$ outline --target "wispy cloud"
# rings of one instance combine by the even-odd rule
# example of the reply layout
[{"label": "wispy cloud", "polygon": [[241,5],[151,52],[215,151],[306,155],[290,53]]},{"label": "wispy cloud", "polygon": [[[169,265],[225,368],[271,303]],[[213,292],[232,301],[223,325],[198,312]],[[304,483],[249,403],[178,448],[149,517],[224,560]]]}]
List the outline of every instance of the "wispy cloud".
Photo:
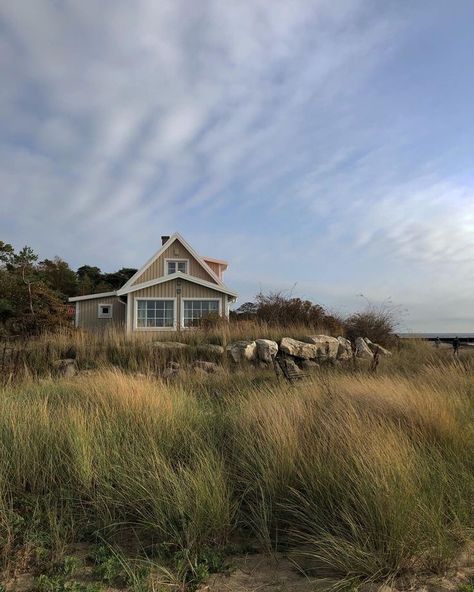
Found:
[{"label": "wispy cloud", "polygon": [[[467,277],[474,288],[469,252],[473,251],[473,182],[461,170],[469,144],[461,144],[463,118],[418,90],[421,72],[429,89],[444,70],[425,75],[432,56],[415,44],[430,41],[434,31],[455,26],[466,15],[442,12],[442,4],[435,1],[433,10],[388,3],[381,9],[369,0],[332,0],[280,2],[161,1],[139,0],[132,7],[124,0],[101,2],[39,0],[35,2],[5,2],[0,5],[0,66],[3,72],[0,93],[0,178],[2,211],[0,232],[16,244],[30,243],[45,256],[60,254],[76,265],[91,261],[107,268],[142,263],[157,246],[159,233],[179,229],[208,254],[232,258],[233,268],[229,276],[247,292],[261,286],[289,285],[297,278],[303,290],[317,299],[324,283],[328,301],[339,302],[361,291],[360,283],[377,297],[388,290],[397,296],[413,296],[402,267],[427,280],[449,265],[457,278]],[[461,110],[467,111],[473,87],[465,88]],[[425,298],[423,285],[412,293],[415,300]],[[462,47],[447,48],[456,63]],[[462,29],[452,39],[464,40]]]}]

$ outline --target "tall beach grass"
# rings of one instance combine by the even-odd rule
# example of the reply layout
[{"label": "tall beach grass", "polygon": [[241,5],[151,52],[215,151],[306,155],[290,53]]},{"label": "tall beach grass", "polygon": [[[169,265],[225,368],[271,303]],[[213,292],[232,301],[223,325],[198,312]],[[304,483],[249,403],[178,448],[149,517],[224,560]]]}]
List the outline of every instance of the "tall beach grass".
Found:
[{"label": "tall beach grass", "polygon": [[474,505],[474,377],[468,366],[447,362],[435,365],[432,360],[409,373],[397,372],[398,362],[378,377],[361,372],[325,372],[292,388],[263,374],[258,381],[250,370],[205,379],[191,375],[171,386],[156,379],[137,377],[109,367],[94,374],[56,381],[50,379],[2,388],[0,394],[0,533],[3,567],[37,562],[38,548],[58,557],[71,542],[104,540],[111,544],[132,545],[147,557],[161,562],[174,555],[185,556],[192,571],[204,550],[222,551],[241,542],[263,550],[284,549],[310,574],[331,575],[352,580],[387,579],[403,573],[443,570],[472,536]]}]

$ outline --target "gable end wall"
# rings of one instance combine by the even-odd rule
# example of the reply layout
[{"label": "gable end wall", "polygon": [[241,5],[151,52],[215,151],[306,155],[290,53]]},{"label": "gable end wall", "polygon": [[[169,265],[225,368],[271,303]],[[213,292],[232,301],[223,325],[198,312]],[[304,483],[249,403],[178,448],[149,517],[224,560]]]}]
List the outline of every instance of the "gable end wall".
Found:
[{"label": "gable end wall", "polygon": [[165,276],[165,259],[189,259],[189,265],[188,274],[212,283],[216,283],[215,279],[206,271],[177,239],[173,244],[166,249],[159,258],[154,261],[133,283],[132,285],[143,283],[158,278]]}]

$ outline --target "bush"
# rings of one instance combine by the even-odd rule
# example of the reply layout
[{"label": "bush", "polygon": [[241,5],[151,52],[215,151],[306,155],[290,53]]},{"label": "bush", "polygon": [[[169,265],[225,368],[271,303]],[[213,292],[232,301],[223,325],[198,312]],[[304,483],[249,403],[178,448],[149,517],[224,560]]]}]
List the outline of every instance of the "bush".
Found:
[{"label": "bush", "polygon": [[346,335],[352,342],[358,337],[367,337],[374,342],[383,345],[389,345],[393,343],[395,336],[394,332],[398,323],[396,317],[397,313],[397,309],[388,305],[382,305],[378,307],[370,304],[365,311],[354,313],[344,321]]}]

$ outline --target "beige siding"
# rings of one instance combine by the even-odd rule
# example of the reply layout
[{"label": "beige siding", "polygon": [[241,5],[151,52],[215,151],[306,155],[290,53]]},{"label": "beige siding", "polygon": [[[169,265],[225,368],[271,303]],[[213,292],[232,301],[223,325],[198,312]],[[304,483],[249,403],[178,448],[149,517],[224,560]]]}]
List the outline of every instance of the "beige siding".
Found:
[{"label": "beige siding", "polygon": [[222,277],[220,264],[209,261],[206,261],[206,262],[213,272],[221,279]]},{"label": "beige siding", "polygon": [[173,244],[164,251],[161,256],[157,259],[131,284],[134,285],[165,276],[165,259],[189,259],[189,265],[188,274],[212,283],[216,283],[215,279],[206,271],[202,267],[197,261],[177,239]]},{"label": "beige siding", "polygon": [[[172,281],[141,289],[129,294],[128,297],[133,299],[131,308],[133,317],[132,327],[133,331],[142,332],[154,332],[151,330],[135,329],[135,314],[136,309],[135,304],[136,300],[142,298],[176,298],[175,314],[180,324],[182,315],[182,300],[187,298],[220,299],[221,312],[223,316],[226,312],[227,295],[213,289],[189,282],[181,279],[178,287],[178,280],[172,280]],[[156,329],[158,333],[164,329]],[[179,287],[181,293],[176,293]]]},{"label": "beige siding", "polygon": [[[97,330],[119,326],[123,327],[125,322],[126,306],[120,302],[119,298],[115,296],[90,299],[76,302],[76,307],[79,306],[78,324],[78,328]],[[98,304],[112,304],[113,308],[113,314],[112,318],[98,318]]]}]

